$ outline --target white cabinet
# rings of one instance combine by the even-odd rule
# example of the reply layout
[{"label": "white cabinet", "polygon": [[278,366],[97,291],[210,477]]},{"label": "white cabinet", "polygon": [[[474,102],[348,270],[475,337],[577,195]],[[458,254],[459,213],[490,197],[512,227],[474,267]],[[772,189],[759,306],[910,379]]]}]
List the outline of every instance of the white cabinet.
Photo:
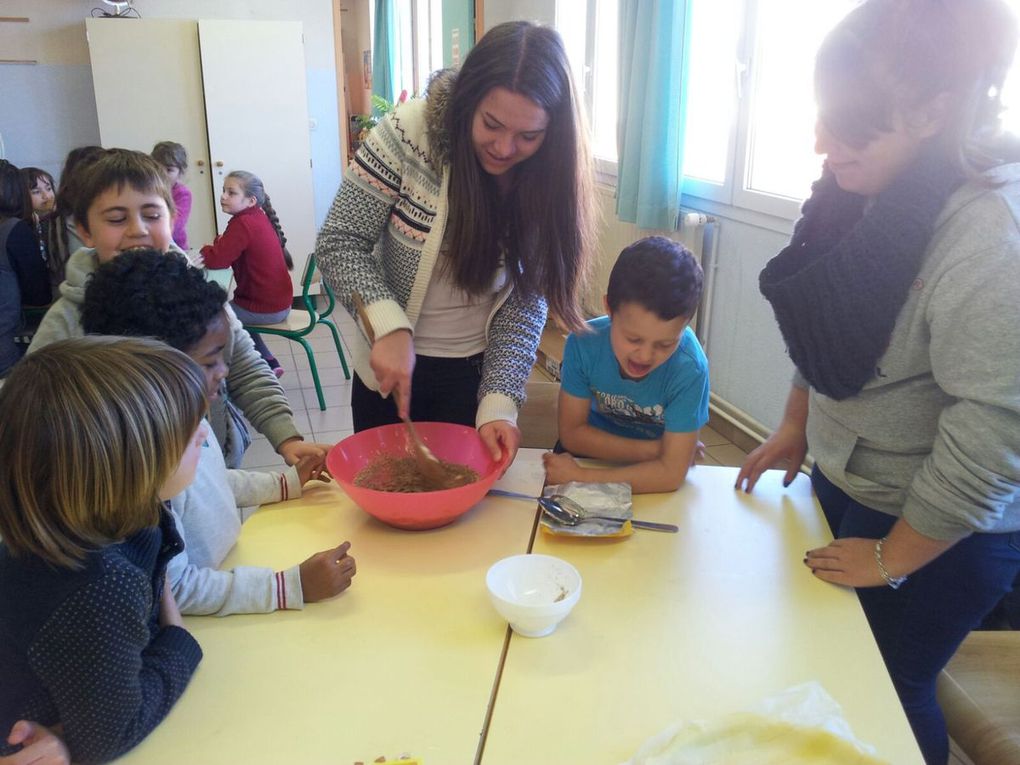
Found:
[{"label": "white cabinet", "polygon": [[193,194],[193,209],[188,225],[189,246],[197,250],[225,228],[229,217],[220,211],[218,201],[224,177],[232,170],[248,170],[261,178],[279,216],[294,260],[295,295],[306,257],[314,249],[315,222],[301,22],[214,20],[160,20],[86,19],[87,32],[102,145],[149,151],[159,140],[175,140],[188,150],[190,167],[186,181]]}]

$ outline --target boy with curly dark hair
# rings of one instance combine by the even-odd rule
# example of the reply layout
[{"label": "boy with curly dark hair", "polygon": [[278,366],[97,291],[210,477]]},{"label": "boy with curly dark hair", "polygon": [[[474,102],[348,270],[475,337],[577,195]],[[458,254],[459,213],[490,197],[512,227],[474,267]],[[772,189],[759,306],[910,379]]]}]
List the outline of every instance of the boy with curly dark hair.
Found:
[{"label": "boy with curly dark hair", "polygon": [[[348,542],[312,556],[303,563],[277,573],[268,568],[238,567],[230,571],[217,570],[239,535],[242,523],[261,505],[301,496],[303,485],[310,479],[318,459],[308,455],[281,473],[228,470],[214,433],[210,431],[200,458],[195,480],[188,489],[171,499],[171,511],[186,550],[170,561],[166,575],[182,613],[222,615],[302,608],[304,603],[334,596],[348,587],[355,572],[354,559],[347,554]],[[154,337],[189,355],[204,370],[210,401],[226,396],[224,351],[231,332],[225,309],[226,294],[219,285],[206,280],[202,272],[189,266],[185,257],[153,250],[129,251],[98,267],[86,286],[82,311],[82,326],[86,333]]]}]

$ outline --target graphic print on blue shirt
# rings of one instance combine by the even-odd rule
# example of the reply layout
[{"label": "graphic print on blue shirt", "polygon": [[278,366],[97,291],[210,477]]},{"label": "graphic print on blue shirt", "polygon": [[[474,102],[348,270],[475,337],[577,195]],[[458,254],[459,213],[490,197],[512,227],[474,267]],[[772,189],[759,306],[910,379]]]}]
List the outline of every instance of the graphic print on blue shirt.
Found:
[{"label": "graphic print on blue shirt", "polygon": [[570,395],[591,400],[588,424],[610,433],[630,438],[649,439],[661,438],[665,431],[680,433],[696,431],[708,422],[709,381],[707,360],[693,331],[686,327],[676,349],[669,359],[639,381],[623,377],[611,345],[609,316],[589,320],[589,334],[568,336],[561,372],[563,390]]}]

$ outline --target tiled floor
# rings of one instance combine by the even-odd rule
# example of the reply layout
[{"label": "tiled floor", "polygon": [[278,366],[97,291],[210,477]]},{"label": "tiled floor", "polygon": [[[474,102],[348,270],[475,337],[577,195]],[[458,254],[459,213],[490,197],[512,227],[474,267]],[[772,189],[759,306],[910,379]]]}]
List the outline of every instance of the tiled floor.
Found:
[{"label": "tiled floor", "polygon": [[[283,338],[266,336],[267,343],[286,371],[280,382],[286,391],[293,409],[297,427],[307,439],[331,445],[354,432],[350,402],[351,383],[344,378],[332,337],[327,328],[320,325],[311,335],[309,341],[314,351],[327,408],[323,412],[319,408],[306,354],[301,346]],[[747,454],[710,426],[701,431],[701,440],[706,444],[706,454],[701,461],[705,464],[739,466]],[[283,463],[265,438],[253,430],[254,442],[246,454],[242,466],[249,469],[281,467]],[[353,322],[347,315],[341,313],[339,327],[343,336],[357,331]],[[350,356],[345,345],[345,353],[349,364]]]},{"label": "tiled floor", "polygon": [[[327,408],[323,412],[319,407],[307,357],[303,348],[297,343],[278,337],[265,336],[267,343],[285,370],[281,382],[289,398],[297,427],[307,439],[322,443],[332,444],[353,433],[353,423],[350,404],[351,382],[345,379],[332,336],[327,327],[319,325],[310,336],[309,343],[313,349]],[[248,469],[281,467],[283,463],[264,436],[253,430],[253,442],[241,466]],[[357,331],[350,319],[344,314],[340,326],[342,333]],[[350,365],[350,355],[345,345],[345,355]]]},{"label": "tiled floor", "polygon": [[703,458],[698,462],[704,464],[730,466],[741,466],[747,453],[710,426],[705,426],[700,433],[700,440],[705,444],[706,452]]}]

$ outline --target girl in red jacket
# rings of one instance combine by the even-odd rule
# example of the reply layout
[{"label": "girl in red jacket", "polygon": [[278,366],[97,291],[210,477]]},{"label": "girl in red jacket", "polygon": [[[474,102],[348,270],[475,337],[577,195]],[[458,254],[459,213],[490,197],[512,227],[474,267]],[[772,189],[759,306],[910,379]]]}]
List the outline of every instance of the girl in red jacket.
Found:
[{"label": "girl in red jacket", "polygon": [[[201,249],[205,267],[215,269],[232,267],[236,284],[231,306],[242,324],[273,324],[285,321],[290,311],[292,300],[292,285],[288,272],[294,265],[286,247],[286,238],[261,180],[250,172],[233,170],[225,179],[220,201],[221,209],[232,216],[223,234]],[[260,336],[252,333],[253,343],[278,377],[282,376],[283,370]]]}]

